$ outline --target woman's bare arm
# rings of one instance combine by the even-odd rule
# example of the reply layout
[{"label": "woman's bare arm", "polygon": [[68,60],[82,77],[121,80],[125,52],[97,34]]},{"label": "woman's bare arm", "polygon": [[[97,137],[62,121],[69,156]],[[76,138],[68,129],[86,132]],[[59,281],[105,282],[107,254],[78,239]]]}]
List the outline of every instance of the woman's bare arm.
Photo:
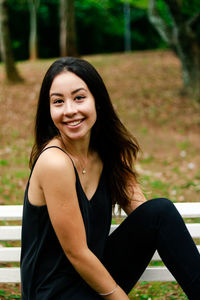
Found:
[{"label": "woman's bare arm", "polygon": [[123,207],[123,209],[127,214],[128,215],[139,206],[146,201],[146,199],[138,183],[129,183],[128,188],[129,193],[130,197],[131,200],[129,204]]},{"label": "woman's bare arm", "polygon": [[[65,253],[69,260],[80,275],[93,289],[99,293],[106,293],[111,291],[115,288],[116,284],[114,280],[106,269],[96,256],[91,252],[87,245],[85,229],[77,197],[75,186],[75,175],[73,166],[69,158],[56,149],[55,149],[42,154],[38,162],[37,174],[40,185],[43,191],[50,218],[56,234]],[[108,296],[102,297],[103,298],[113,300],[127,300],[128,297],[119,286],[114,293]]]}]

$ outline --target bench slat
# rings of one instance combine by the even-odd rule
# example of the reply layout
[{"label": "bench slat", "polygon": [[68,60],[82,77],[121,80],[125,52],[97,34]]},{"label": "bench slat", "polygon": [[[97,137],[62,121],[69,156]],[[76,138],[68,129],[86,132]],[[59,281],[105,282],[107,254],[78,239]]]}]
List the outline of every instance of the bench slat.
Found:
[{"label": "bench slat", "polygon": [[[187,227],[190,233],[193,238],[199,238],[200,236],[200,223],[190,223],[192,224],[186,223],[186,227]],[[116,229],[117,229],[118,225],[117,224],[113,224],[111,225],[110,234]]]},{"label": "bench slat", "polygon": [[[9,262],[18,262],[20,261],[21,247],[3,247],[1,248],[0,249],[0,263]],[[152,261],[161,261],[161,259],[157,251],[156,251],[152,258]],[[197,248],[200,253],[200,245],[197,245]]]},{"label": "bench slat", "polygon": [[[195,218],[200,217],[200,202],[192,202],[188,203],[174,203],[174,204],[184,219],[185,218]],[[21,220],[22,216],[23,206],[21,205],[0,205],[0,220]],[[122,216],[126,216],[125,212],[122,209]],[[115,209],[115,213],[117,214],[117,206]]]},{"label": "bench slat", "polygon": [[0,220],[20,220],[22,219],[22,215],[23,207],[22,205],[0,205]]},{"label": "bench slat", "polygon": [[21,228],[23,227],[19,226],[0,226],[0,241],[17,241],[21,240]]},{"label": "bench slat", "polygon": [[[176,281],[175,279],[166,267],[148,267],[144,272],[139,281]],[[14,282],[19,283],[20,281],[20,269],[18,268],[0,268],[0,282],[6,283],[10,283]]]},{"label": "bench slat", "polygon": [[[21,226],[0,226],[0,240],[2,241],[21,240]],[[187,227],[189,231],[193,238],[199,238],[200,236],[200,224],[198,223],[193,223],[191,224],[186,224]],[[119,226],[115,224],[112,224],[110,232],[111,233]]]},{"label": "bench slat", "polygon": [[0,248],[0,263],[15,262],[19,262],[20,260],[21,251],[21,247],[4,247]]},{"label": "bench slat", "polygon": [[20,283],[20,269],[18,268],[8,267],[10,268],[0,268],[0,283]]},{"label": "bench slat", "polygon": [[174,203],[174,204],[183,218],[196,218],[200,217],[200,202],[192,202],[188,203],[188,202],[186,203]]},{"label": "bench slat", "polygon": [[200,223],[186,223],[186,225],[190,233],[193,238],[200,238]]},{"label": "bench slat", "polygon": [[[3,247],[1,248],[0,249],[0,263],[9,262],[18,262],[20,261],[21,247]],[[157,251],[156,251],[152,258],[152,261],[161,261],[161,259]],[[197,248],[200,254],[200,245],[197,245]]]},{"label": "bench slat", "polygon": [[[152,261],[162,261],[162,260],[159,255],[157,251],[156,251],[151,260]],[[197,248],[200,254],[200,245],[197,245]]]},{"label": "bench slat", "polygon": [[[200,202],[192,202],[188,203],[188,202],[186,203],[174,203],[174,204],[179,212],[182,216],[184,218],[196,218],[200,217]],[[114,211],[116,216],[117,214],[118,216],[118,206],[116,205]],[[121,216],[125,217],[126,215],[126,214],[122,209],[121,211]]]},{"label": "bench slat", "polygon": [[[0,263],[13,262],[18,262],[20,261],[21,247],[3,247],[1,248],[0,249]],[[152,261],[161,261],[161,259],[157,251],[156,251],[152,258]],[[197,248],[200,253],[200,245],[197,245]]]},{"label": "bench slat", "polygon": [[172,281],[176,281],[172,274],[170,272],[166,267],[148,267],[144,272],[140,278],[139,281]]}]

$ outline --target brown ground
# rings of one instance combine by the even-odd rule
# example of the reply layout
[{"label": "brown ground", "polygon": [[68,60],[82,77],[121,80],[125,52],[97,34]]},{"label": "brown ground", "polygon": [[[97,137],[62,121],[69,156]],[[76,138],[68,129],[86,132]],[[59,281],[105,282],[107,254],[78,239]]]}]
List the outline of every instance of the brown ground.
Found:
[{"label": "brown ground", "polygon": [[[98,55],[85,57],[95,65],[104,79],[112,98],[114,105],[122,120],[137,138],[143,151],[136,166],[138,171],[141,175],[141,181],[143,185],[144,191],[148,198],[159,196],[169,197],[172,201],[200,201],[199,195],[200,187],[200,104],[181,94],[182,83],[180,62],[171,52],[163,51],[149,51],[127,54]],[[28,174],[28,160],[33,140],[32,135],[33,121],[38,94],[42,78],[52,60],[40,60],[36,62],[22,62],[17,66],[25,80],[24,84],[12,85],[5,84],[2,66],[0,64],[0,102],[1,106],[0,117],[1,128],[0,133],[0,204],[22,204],[24,190]]]}]

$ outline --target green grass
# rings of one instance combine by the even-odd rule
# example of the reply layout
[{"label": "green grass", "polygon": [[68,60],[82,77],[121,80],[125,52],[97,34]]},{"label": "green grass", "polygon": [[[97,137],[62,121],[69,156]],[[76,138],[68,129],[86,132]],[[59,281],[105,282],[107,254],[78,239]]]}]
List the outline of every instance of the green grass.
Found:
[{"label": "green grass", "polygon": [[1,290],[0,288],[0,298],[1,300],[5,299],[6,300],[21,299],[21,297],[20,293],[16,291],[16,294],[10,294],[10,293],[9,291]]},{"label": "green grass", "polygon": [[9,164],[7,160],[3,159],[0,159],[0,166],[8,166],[8,164]]},{"label": "green grass", "polygon": [[150,283],[146,282],[142,282],[137,284],[135,288],[133,289],[129,295],[130,300],[137,300],[141,299],[154,300],[186,300],[188,299],[185,295],[181,288],[178,286],[176,282],[172,282],[168,283],[164,282],[154,282]]}]

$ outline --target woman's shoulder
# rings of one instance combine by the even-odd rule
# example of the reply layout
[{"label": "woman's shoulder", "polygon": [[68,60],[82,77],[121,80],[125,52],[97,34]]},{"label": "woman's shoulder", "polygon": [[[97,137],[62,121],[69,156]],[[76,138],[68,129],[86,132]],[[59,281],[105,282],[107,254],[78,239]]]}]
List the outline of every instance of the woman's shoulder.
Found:
[{"label": "woman's shoulder", "polygon": [[54,143],[48,143],[42,151],[37,160],[32,171],[29,183],[29,189],[28,193],[29,201],[34,205],[42,205],[46,204],[46,200],[44,198],[44,191],[47,191],[58,182],[64,182],[63,186],[65,189],[67,184],[69,188],[70,187],[75,185],[76,179],[74,169],[72,162],[66,153],[64,153],[62,148],[60,148],[58,144]]},{"label": "woman's shoulder", "polygon": [[72,160],[64,150],[60,144],[55,140],[51,140],[45,147],[42,151],[39,157],[35,167],[41,174],[45,172],[60,172],[58,173],[67,172],[73,172],[74,174],[74,169]]}]

